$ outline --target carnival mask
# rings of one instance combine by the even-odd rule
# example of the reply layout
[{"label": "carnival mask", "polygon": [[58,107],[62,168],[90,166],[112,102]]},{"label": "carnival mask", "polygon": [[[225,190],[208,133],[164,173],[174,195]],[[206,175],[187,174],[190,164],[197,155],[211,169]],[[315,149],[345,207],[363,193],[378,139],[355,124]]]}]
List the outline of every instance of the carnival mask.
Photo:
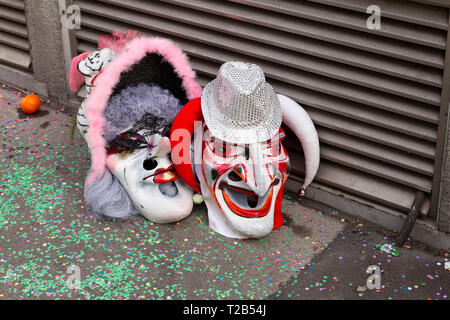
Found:
[{"label": "carnival mask", "polygon": [[284,137],[284,133],[282,129],[270,140],[248,144],[231,144],[214,137],[208,129],[203,134],[204,144],[202,162],[202,171],[207,185],[217,204],[220,208],[229,226],[240,233],[245,237],[256,238],[264,236],[272,231],[274,224],[274,214],[277,201],[281,201],[283,187],[290,170],[289,158],[281,141]]},{"label": "carnival mask", "polygon": [[[317,172],[320,157],[318,136],[313,123],[304,109],[290,98],[277,94],[271,86],[266,82],[264,74],[260,67],[254,64],[233,61],[224,63],[219,69],[217,77],[206,85],[200,98],[192,100],[183,107],[174,120],[171,130],[172,157],[178,174],[197,192],[201,191],[208,210],[209,226],[215,231],[225,236],[235,238],[257,238],[265,236],[282,225],[281,203],[284,185],[290,170],[289,158],[281,142],[284,136],[281,124],[287,125],[299,139],[302,145],[305,157],[306,172],[302,190],[308,186]],[[194,173],[191,167],[191,161],[182,150],[186,150],[193,134]]]},{"label": "carnival mask", "polygon": [[[173,119],[185,103],[201,94],[201,87],[195,82],[195,75],[184,52],[170,39],[145,37],[136,31],[130,30],[126,32],[115,31],[110,35],[102,35],[98,41],[99,51],[92,53],[83,53],[72,60],[70,72],[70,87],[75,92],[83,82],[92,89],[88,97],[78,113],[78,125],[85,137],[91,154],[91,166],[85,183],[84,196],[86,210],[100,217],[111,218],[124,218],[139,214],[156,223],[168,223],[180,220],[189,215],[192,209],[192,192],[176,174],[170,156],[171,147],[168,136]],[[81,123],[82,117],[87,122]]]},{"label": "carnival mask", "polygon": [[189,215],[192,209],[192,191],[178,177],[170,158],[171,147],[168,137],[170,126],[170,122],[149,113],[131,127],[124,130],[109,143],[106,164],[110,171],[121,183],[137,210],[149,220],[159,223],[167,223],[180,220]]},{"label": "carnival mask", "polygon": [[104,48],[104,49],[90,53],[85,59],[80,61],[77,66],[80,73],[85,76],[85,83],[87,95],[91,93],[95,86],[95,80],[103,68],[104,68],[112,61],[115,56],[115,52],[108,48]]}]

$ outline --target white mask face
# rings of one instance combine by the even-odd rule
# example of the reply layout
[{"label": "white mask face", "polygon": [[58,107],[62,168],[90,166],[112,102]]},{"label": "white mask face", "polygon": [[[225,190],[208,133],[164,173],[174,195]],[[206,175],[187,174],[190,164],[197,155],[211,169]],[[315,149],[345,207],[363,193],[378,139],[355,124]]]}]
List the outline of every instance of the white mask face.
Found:
[{"label": "white mask face", "polygon": [[89,54],[87,58],[83,60],[78,63],[78,69],[80,73],[86,76],[93,76],[97,74],[115,57],[115,52],[108,48],[106,48],[99,51],[95,51]]},{"label": "white mask face", "polygon": [[177,175],[170,158],[170,142],[163,132],[156,133],[146,129],[142,129],[136,132],[131,129],[124,130],[115,138],[110,146],[107,157],[107,166],[112,173],[120,182],[127,192],[135,207],[148,219],[157,223],[168,223],[178,221],[188,216],[192,210],[192,192]]},{"label": "white mask face", "polygon": [[281,142],[284,133],[279,133],[271,140],[247,145],[227,143],[211,136],[207,129],[204,133],[204,145],[202,161],[202,169],[206,184],[225,217],[230,227],[245,237],[256,238],[265,236],[272,231],[274,224],[274,215],[276,210],[276,203],[281,201],[282,194],[281,190],[289,174],[289,158]]}]

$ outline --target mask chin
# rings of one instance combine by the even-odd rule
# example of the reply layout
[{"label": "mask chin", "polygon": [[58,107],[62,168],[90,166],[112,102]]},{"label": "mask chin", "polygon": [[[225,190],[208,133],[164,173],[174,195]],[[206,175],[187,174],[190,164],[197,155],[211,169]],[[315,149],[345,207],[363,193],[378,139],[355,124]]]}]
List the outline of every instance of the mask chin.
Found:
[{"label": "mask chin", "polygon": [[173,181],[165,183],[159,183],[158,186],[159,191],[165,196],[171,198],[172,198],[178,195],[178,188],[175,182]]},{"label": "mask chin", "polygon": [[226,174],[218,178],[213,190],[217,204],[221,208],[229,226],[230,227],[244,236],[250,238],[255,238],[264,237],[273,230],[275,202],[283,182],[278,176],[274,178],[273,182],[265,193],[261,196],[256,195],[244,182],[234,183],[228,180]]},{"label": "mask chin", "polygon": [[182,182],[178,180],[165,183],[149,184],[136,192],[131,192],[127,190],[132,201],[144,217],[155,223],[169,223],[178,221],[188,216],[192,210],[193,205],[192,200],[193,192]]}]

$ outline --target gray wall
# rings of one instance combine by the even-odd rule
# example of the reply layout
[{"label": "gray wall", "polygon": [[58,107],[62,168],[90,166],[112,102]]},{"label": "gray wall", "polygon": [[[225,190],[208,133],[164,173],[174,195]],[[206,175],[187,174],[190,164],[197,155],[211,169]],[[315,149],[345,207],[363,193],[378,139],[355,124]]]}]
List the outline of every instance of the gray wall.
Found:
[{"label": "gray wall", "polygon": [[439,230],[445,232],[450,233],[450,143],[448,143],[450,136],[450,125],[447,129],[447,144],[445,150],[444,162],[443,167],[443,177],[441,190],[441,194],[440,207],[438,219],[438,226]]},{"label": "gray wall", "polygon": [[27,25],[31,49],[32,65],[34,77],[38,80],[47,83],[49,94],[53,99],[58,99],[63,103],[67,101],[68,96],[66,75],[64,59],[61,32],[60,13],[59,13],[57,0],[25,0],[26,7]]}]

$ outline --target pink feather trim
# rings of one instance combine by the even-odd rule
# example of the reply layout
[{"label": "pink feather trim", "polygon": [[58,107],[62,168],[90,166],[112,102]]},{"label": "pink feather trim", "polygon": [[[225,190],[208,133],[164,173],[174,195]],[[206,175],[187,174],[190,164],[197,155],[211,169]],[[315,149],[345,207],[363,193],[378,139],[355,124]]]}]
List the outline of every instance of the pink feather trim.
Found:
[{"label": "pink feather trim", "polygon": [[73,92],[77,92],[79,88],[85,81],[85,76],[80,73],[78,69],[78,63],[86,58],[91,52],[85,52],[73,58],[71,63],[69,75],[69,84],[70,88]]},{"label": "pink feather trim", "polygon": [[95,89],[86,100],[87,115],[90,125],[86,137],[89,146],[91,151],[91,167],[86,180],[86,186],[88,186],[97,179],[101,178],[104,174],[106,162],[106,142],[103,137],[103,129],[105,124],[104,111],[114,87],[120,79],[120,74],[125,71],[142,59],[148,53],[157,53],[163,56],[165,60],[174,66],[174,70],[182,80],[182,85],[186,91],[188,100],[191,100],[200,96],[202,91],[201,87],[195,80],[196,75],[189,63],[188,58],[184,52],[176,45],[171,40],[163,38],[157,38],[137,37],[126,45],[117,57],[103,69],[102,77],[97,81]]},{"label": "pink feather trim", "polygon": [[132,40],[136,38],[141,36],[140,32],[136,30],[128,30],[127,32],[123,32],[116,30],[111,34],[103,35],[98,38],[98,46],[99,50],[106,48],[110,49],[117,53],[119,53],[126,44]]}]

